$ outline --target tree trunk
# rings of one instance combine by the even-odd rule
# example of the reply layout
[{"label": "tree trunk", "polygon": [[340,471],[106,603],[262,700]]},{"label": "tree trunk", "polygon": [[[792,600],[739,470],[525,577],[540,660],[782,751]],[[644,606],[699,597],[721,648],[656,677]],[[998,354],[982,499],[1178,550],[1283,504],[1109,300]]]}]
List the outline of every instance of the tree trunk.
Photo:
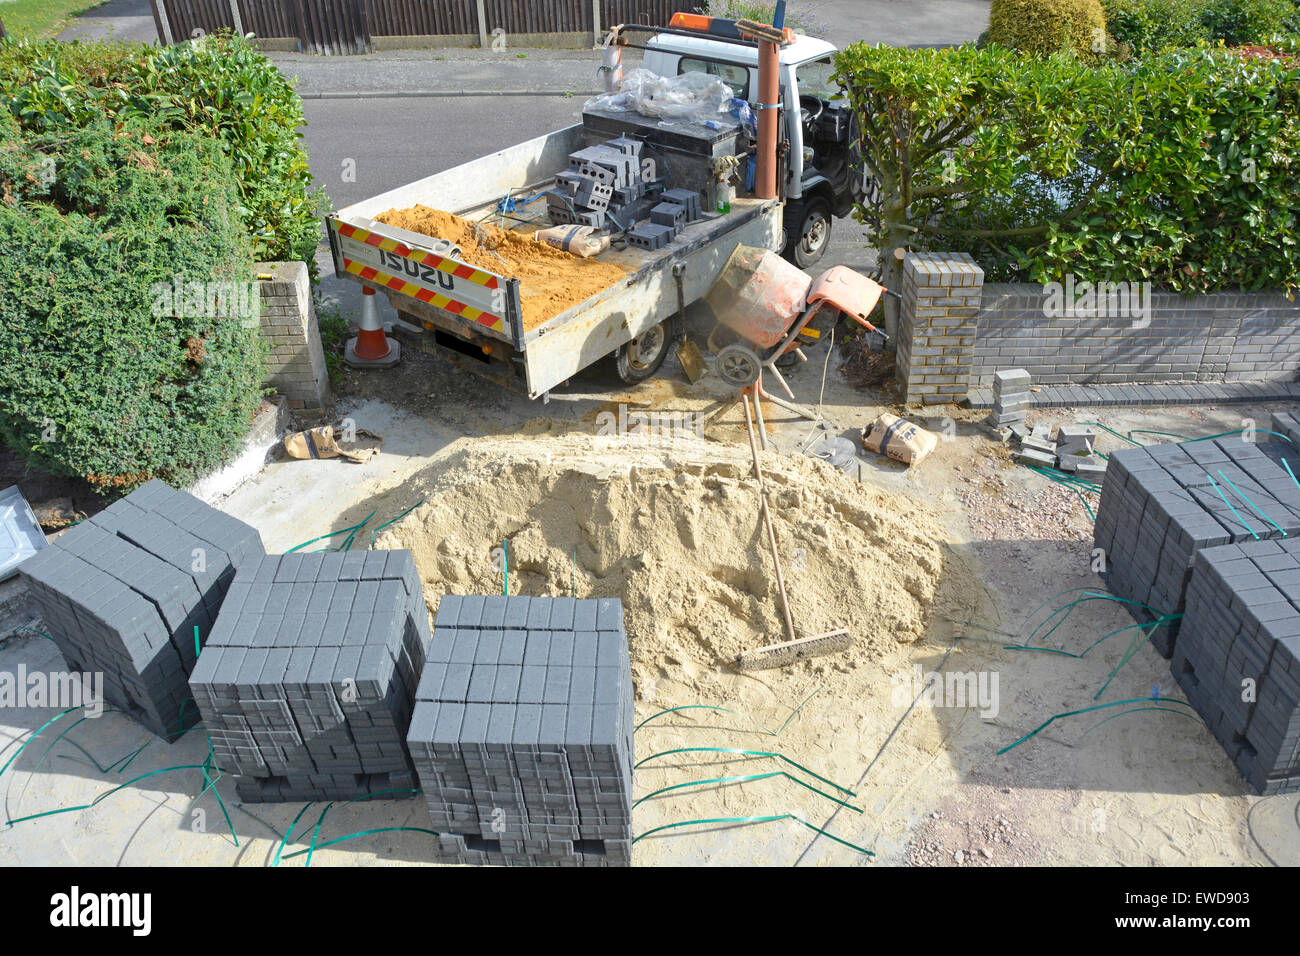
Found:
[{"label": "tree trunk", "polygon": [[[906,249],[910,232],[901,219],[897,221],[887,218],[882,233],[882,243],[879,251],[880,263],[881,283],[887,289],[901,294],[903,283],[903,261],[895,252],[900,249]],[[891,342],[896,345],[900,319],[900,301],[888,295],[884,301],[884,312],[886,323],[886,332]]]}]

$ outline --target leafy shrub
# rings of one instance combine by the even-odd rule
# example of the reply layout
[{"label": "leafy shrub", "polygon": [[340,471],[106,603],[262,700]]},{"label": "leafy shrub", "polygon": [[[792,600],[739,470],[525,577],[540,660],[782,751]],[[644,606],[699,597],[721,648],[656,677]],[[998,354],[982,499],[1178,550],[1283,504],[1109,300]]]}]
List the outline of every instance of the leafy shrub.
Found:
[{"label": "leafy shrub", "polygon": [[1206,0],[1102,0],[1109,31],[1117,41],[1128,45],[1135,55],[1141,56],[1177,47],[1190,47],[1210,36],[1200,19]]},{"label": "leafy shrub", "polygon": [[1300,230],[1292,196],[1300,195],[1300,88],[1294,62],[1242,59],[1233,53],[1205,48],[1154,56],[1128,64],[1087,65],[1067,55],[1028,60],[1000,47],[903,50],[854,44],[837,58],[837,79],[845,86],[864,133],[864,163],[877,181],[873,200],[857,209],[859,219],[873,228],[885,267],[886,285],[898,283],[898,264],[891,252],[898,247],[972,252],[992,280],[1052,281],[1071,271],[1093,281],[1143,281],[1178,290],[1296,288],[1300,273]]},{"label": "leafy shrub", "polygon": [[1296,14],[1296,6],[1289,0],[1212,0],[1201,13],[1201,23],[1207,35],[1213,39],[1222,39],[1228,46],[1263,42],[1286,31]]},{"label": "leafy shrub", "polygon": [[240,444],[259,401],[265,348],[258,324],[204,312],[196,301],[167,303],[159,291],[189,282],[250,284],[253,259],[251,241],[240,225],[239,194],[230,162],[217,140],[135,120],[113,125],[105,119],[37,134],[25,133],[8,113],[0,110],[0,325],[0,441],[53,473],[84,477],[104,490],[129,489],[153,476],[182,484],[226,459]]},{"label": "leafy shrub", "polygon": [[992,0],[987,41],[1035,56],[1046,56],[1066,49],[1084,56],[1090,56],[1105,42],[1106,24],[1100,0]]},{"label": "leafy shrub", "polygon": [[0,42],[0,101],[27,131],[35,133],[82,128],[105,117],[121,123],[140,118],[177,130],[186,130],[213,136],[220,141],[236,173],[242,218],[259,260],[304,260],[312,269],[326,200],[322,191],[312,189],[308,160],[301,144],[302,106],[291,85],[270,61],[240,36],[215,35],[169,48],[117,43]]}]

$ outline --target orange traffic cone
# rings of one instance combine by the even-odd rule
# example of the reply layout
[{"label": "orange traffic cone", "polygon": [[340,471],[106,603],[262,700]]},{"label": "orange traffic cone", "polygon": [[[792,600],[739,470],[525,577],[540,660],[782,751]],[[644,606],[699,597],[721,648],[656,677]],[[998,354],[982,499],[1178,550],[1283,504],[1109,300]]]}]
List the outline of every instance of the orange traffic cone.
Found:
[{"label": "orange traffic cone", "polygon": [[400,343],[388,340],[379,317],[377,302],[374,289],[368,286],[363,288],[362,309],[358,335],[346,343],[344,361],[350,366],[360,368],[386,368],[395,365],[400,359]]}]

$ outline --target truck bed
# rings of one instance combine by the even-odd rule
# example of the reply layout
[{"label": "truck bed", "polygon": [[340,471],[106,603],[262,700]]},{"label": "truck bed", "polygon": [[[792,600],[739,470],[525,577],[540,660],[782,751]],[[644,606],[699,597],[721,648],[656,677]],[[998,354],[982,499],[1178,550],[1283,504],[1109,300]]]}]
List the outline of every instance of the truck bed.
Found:
[{"label": "truck bed", "polygon": [[[738,242],[772,247],[780,228],[781,207],[777,201],[737,198],[726,215],[708,211],[703,219],[687,226],[672,242],[657,250],[611,249],[598,258],[624,268],[628,275],[608,288],[528,330],[523,325],[519,281],[438,253],[431,238],[373,221],[385,211],[421,204],[472,220],[499,220],[495,205],[504,197],[538,193],[554,184],[554,175],[567,167],[569,154],[585,145],[584,125],[576,124],[353,204],[327,220],[337,272],[382,288],[396,308],[472,342],[488,339],[504,342],[523,355],[529,395],[539,395],[676,311],[676,285],[670,274],[673,263],[687,262],[683,291],[688,304],[703,296]],[[535,203],[536,217],[544,220],[544,202]]]}]

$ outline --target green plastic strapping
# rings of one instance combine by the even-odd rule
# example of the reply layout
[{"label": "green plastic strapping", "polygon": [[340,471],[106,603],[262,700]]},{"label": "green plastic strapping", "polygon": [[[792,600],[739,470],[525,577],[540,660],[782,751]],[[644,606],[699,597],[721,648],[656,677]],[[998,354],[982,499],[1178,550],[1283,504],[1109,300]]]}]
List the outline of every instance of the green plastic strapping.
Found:
[{"label": "green plastic strapping", "polygon": [[32,733],[28,740],[22,743],[0,770],[1,777],[9,767],[25,749],[28,745],[34,741],[41,732],[63,717],[81,708],[77,707],[73,707],[62,712],[53,717]]},{"label": "green plastic strapping", "polygon": [[1077,710],[1060,713],[1051,717],[1037,728],[1009,745],[997,751],[995,755],[1001,755],[1025,742],[1035,736],[1055,721],[1064,718],[1103,709],[1135,703],[1164,703],[1190,707],[1190,705],[1180,701],[1166,698],[1149,697],[1132,699],[1091,706]]},{"label": "green plastic strapping", "polygon": [[696,709],[703,709],[726,713],[738,716],[743,716],[736,712],[723,707],[711,705],[683,705],[661,711],[648,717],[634,727],[634,734],[647,724],[659,717],[678,712]]},{"label": "green plastic strapping", "polygon": [[1141,444],[1130,437],[1120,433],[1099,422],[1094,421],[1092,422],[1076,422],[1076,424],[1094,426],[1098,427],[1120,439],[1128,442],[1133,445],[1141,447]]},{"label": "green plastic strapping", "polygon": [[[318,845],[319,833],[325,817],[335,803],[331,802],[324,808],[317,822],[309,850],[295,852],[282,858],[287,859],[306,853],[308,858],[304,865],[310,866],[312,851],[317,847],[322,848],[341,841],[337,840]],[[390,794],[406,793],[419,795],[423,791],[418,788],[389,788],[349,799],[346,804],[369,801]],[[277,863],[285,845],[291,837],[298,820],[313,803],[308,803],[299,812],[292,822],[281,843],[275,858]]]},{"label": "green plastic strapping", "polygon": [[[1246,433],[1246,428],[1217,434],[1199,438],[1187,439],[1188,442],[1197,442],[1211,440],[1224,437],[1228,437]],[[1254,429],[1255,434],[1266,434],[1281,438],[1294,446],[1295,442],[1287,436],[1279,432],[1263,429]]]},{"label": "green plastic strapping", "polygon": [[1218,484],[1211,475],[1207,472],[1206,476],[1209,481],[1216,492],[1221,499],[1237,518],[1237,519],[1250,534],[1254,540],[1259,540],[1259,537],[1227,498]]},{"label": "green plastic strapping", "polygon": [[660,832],[689,826],[713,824],[742,824],[771,822],[788,819],[796,822],[808,829],[867,856],[875,857],[873,852],[844,840],[803,820],[794,814],[787,813],[778,815],[745,817],[699,819],[664,825],[645,832],[632,840],[633,845],[644,838]]},{"label": "green plastic strapping", "polygon": [[373,529],[371,533],[370,545],[373,550],[377,534],[385,528],[400,520],[416,508],[425,503],[428,498],[422,498],[421,500],[403,511],[395,517]]},{"label": "green plastic strapping", "polygon": [[[418,827],[398,826],[361,831],[340,837],[318,844],[316,848],[323,849],[350,840],[364,836],[387,832],[396,832],[401,831],[426,833],[435,836],[441,836],[438,832],[430,829]],[[310,850],[299,850],[284,856],[286,860],[306,853],[310,855]]]},{"label": "green plastic strapping", "polygon": [[284,849],[300,819],[304,814],[313,804],[310,802],[305,804],[291,822],[279,844],[275,853],[271,866],[277,868]]},{"label": "green plastic strapping", "polygon": [[[356,525],[336,530],[304,542],[289,549],[285,553],[293,553],[311,544],[345,534],[350,534],[352,536],[366,524],[376,512],[372,511],[365,520]],[[346,543],[350,548],[351,537],[346,539]],[[346,546],[339,550],[347,550]]]},{"label": "green plastic strapping", "polygon": [[667,709],[654,714],[642,721],[634,727],[634,734],[647,724],[660,717],[677,712],[696,709],[703,709],[730,714],[746,720],[765,733],[771,736],[778,736],[802,710],[810,700],[823,690],[825,685],[821,685],[806,698],[794,709],[778,729],[774,731],[766,727],[748,715],[719,706],[711,705],[684,705]]},{"label": "green plastic strapping", "polygon": [[1004,650],[1019,650],[1038,651],[1054,653],[1078,659],[1085,657],[1089,651],[1110,638],[1127,630],[1158,626],[1164,626],[1169,622],[1181,618],[1182,614],[1173,614],[1160,617],[1150,625],[1146,624],[1132,624],[1113,630],[1095,641],[1078,654],[1054,648],[1023,645],[1008,645],[1003,647]]},{"label": "green plastic strapping", "polygon": [[776,771],[768,773],[700,780],[677,784],[659,789],[640,798],[632,804],[632,809],[647,800],[665,793],[681,789],[716,784],[741,783],[777,777],[783,777],[841,806],[859,813],[863,812],[860,808],[816,788],[802,781],[785,771]]},{"label": "green plastic strapping", "polygon": [[1124,711],[1118,714],[1107,717],[1087,729],[1080,735],[1080,739],[1099,727],[1104,724],[1110,721],[1133,713],[1152,710],[1175,715],[1195,720],[1196,716],[1177,710],[1158,706],[1156,707],[1139,707]]},{"label": "green plastic strapping", "polygon": [[656,758],[679,753],[698,752],[726,753],[778,759],[796,768],[850,796],[857,796],[854,792],[833,782],[827,778],[821,776],[781,754],[774,752],[755,751],[737,748],[697,747],[687,747],[653,754],[636,763],[634,769],[639,767]]},{"label": "green plastic strapping", "polygon": [[1238,496],[1244,500],[1249,507],[1265,521],[1271,525],[1280,533],[1283,538],[1287,537],[1286,531],[1274,521],[1261,509],[1225,475],[1221,468],[1218,472],[1220,477]]},{"label": "green plastic strapping", "polygon": [[322,811],[313,832],[313,836],[307,851],[307,858],[304,865],[309,868],[323,822],[328,811],[334,804],[329,802]]},{"label": "green plastic strapping", "polygon": [[7,823],[11,825],[33,819],[65,813],[90,809],[111,795],[137,782],[160,774],[184,770],[204,770],[204,765],[182,765],[164,768],[141,775],[125,782],[98,796],[88,804],[72,807],[62,808],[8,820]]},{"label": "green plastic strapping", "polygon": [[1296,476],[1292,470],[1287,460],[1283,458],[1281,460],[1288,473],[1298,488],[1300,488],[1300,480],[1297,480]]}]

